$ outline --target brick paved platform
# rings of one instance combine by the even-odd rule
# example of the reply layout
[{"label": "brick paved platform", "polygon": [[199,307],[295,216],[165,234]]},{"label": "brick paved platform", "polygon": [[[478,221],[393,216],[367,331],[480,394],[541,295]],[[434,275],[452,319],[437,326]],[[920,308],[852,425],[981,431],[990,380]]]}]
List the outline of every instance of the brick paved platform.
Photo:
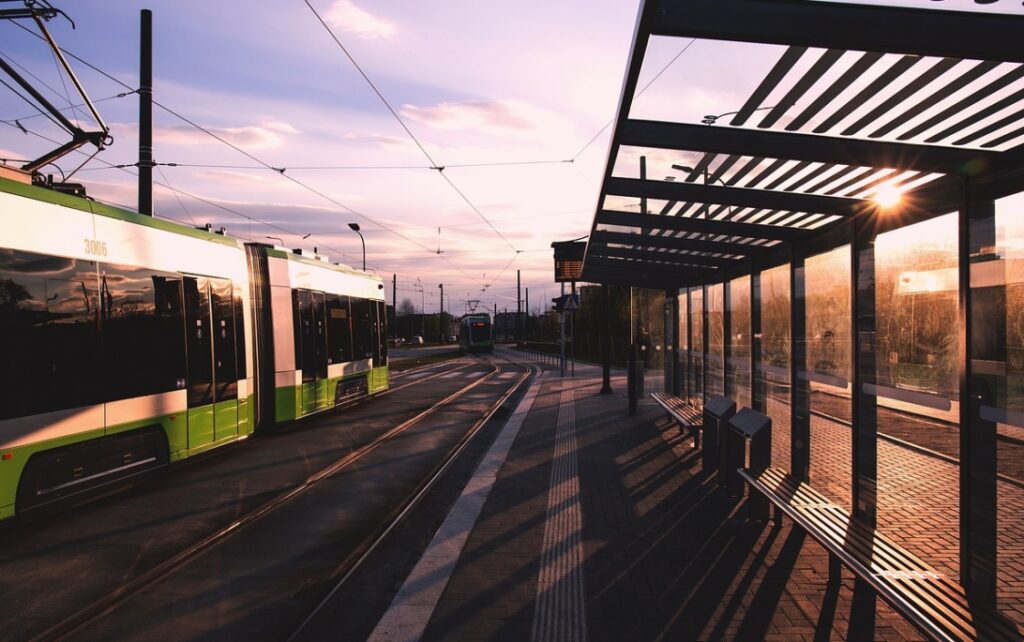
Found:
[{"label": "brick paved platform", "polygon": [[578,365],[574,381],[548,371],[463,549],[450,566],[451,573],[423,631],[423,640],[682,640],[921,639],[914,629],[886,606],[855,590],[852,574],[831,587],[827,580],[827,553],[787,522],[783,525],[749,523],[744,500],[729,499],[701,469],[699,454],[653,402],[643,401],[635,418],[627,417],[622,376],[613,378],[614,396],[599,396],[599,369]]}]

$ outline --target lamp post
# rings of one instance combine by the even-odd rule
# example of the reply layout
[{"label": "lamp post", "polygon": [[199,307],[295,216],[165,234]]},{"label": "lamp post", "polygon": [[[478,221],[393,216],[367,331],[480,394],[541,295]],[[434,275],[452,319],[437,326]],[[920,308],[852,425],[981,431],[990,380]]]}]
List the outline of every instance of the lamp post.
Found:
[{"label": "lamp post", "polygon": [[281,238],[272,236],[266,236],[265,238],[278,241],[281,246],[284,246],[284,242]]},{"label": "lamp post", "polygon": [[439,314],[439,343],[443,345],[445,336],[444,329],[444,283],[438,285],[440,291]]},{"label": "lamp post", "polygon": [[349,223],[348,227],[359,235],[362,243],[362,270],[366,272],[366,253],[365,240],[363,236],[360,231],[360,227],[358,223]]}]

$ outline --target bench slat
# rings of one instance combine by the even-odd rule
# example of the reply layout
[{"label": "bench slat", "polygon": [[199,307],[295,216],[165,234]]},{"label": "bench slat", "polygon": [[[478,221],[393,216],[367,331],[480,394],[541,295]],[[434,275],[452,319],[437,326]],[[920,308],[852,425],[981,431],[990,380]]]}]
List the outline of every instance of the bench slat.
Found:
[{"label": "bench slat", "polygon": [[753,488],[763,494],[855,573],[926,634],[940,640],[1004,639],[1016,640],[1021,638],[1016,626],[997,616],[990,617],[972,612],[965,590],[956,580],[938,571],[878,531],[866,528],[856,523],[848,512],[811,487],[778,468],[769,468],[756,477],[741,468],[739,472]]}]

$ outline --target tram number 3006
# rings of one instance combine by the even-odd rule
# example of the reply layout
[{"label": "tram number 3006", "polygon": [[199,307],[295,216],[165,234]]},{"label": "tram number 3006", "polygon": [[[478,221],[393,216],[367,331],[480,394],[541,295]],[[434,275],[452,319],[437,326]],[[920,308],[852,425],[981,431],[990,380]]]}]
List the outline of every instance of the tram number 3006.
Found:
[{"label": "tram number 3006", "polygon": [[102,242],[94,239],[84,239],[84,247],[86,254],[97,256],[107,256],[107,246],[106,242]]}]

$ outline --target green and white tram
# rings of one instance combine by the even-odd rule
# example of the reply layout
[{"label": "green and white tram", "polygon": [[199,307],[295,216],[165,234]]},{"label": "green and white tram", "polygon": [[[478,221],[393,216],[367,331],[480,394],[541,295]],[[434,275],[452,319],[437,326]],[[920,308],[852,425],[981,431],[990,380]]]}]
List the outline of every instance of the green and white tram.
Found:
[{"label": "green and white tram", "polygon": [[309,257],[142,215],[0,177],[0,518],[51,504],[251,435],[257,429],[291,421],[388,387],[382,285],[379,278]]}]

